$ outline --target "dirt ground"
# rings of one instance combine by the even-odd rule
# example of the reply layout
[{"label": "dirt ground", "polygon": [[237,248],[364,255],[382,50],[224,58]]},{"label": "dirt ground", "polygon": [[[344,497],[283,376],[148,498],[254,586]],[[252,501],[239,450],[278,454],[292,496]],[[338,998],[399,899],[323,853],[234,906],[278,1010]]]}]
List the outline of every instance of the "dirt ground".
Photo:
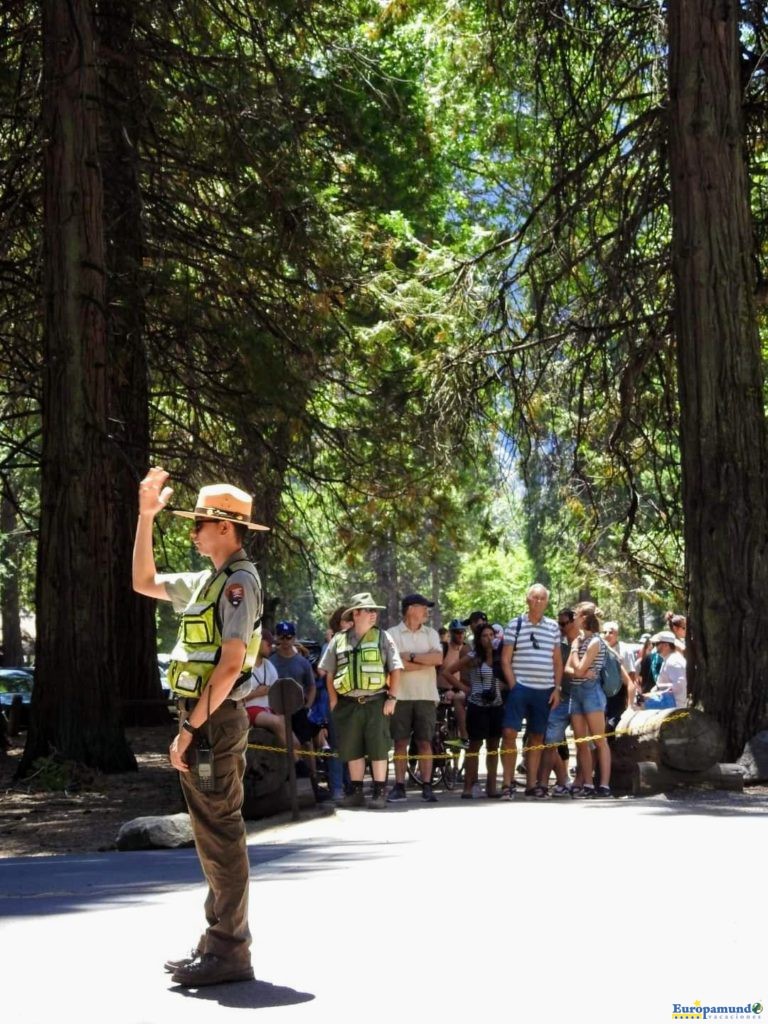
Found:
[{"label": "dirt ground", "polygon": [[[170,766],[167,754],[174,731],[171,726],[127,729],[127,735],[139,766],[138,772],[113,775],[96,775],[70,790],[54,791],[42,787],[43,777],[31,778],[15,783],[13,777],[23,751],[25,732],[12,740],[7,756],[0,755],[0,858],[98,852],[114,849],[117,832],[122,824],[138,816],[177,813],[185,809],[176,773]],[[749,786],[743,793],[680,790],[670,795],[669,800],[681,804],[722,806],[723,811],[734,814],[734,804],[745,811],[768,814],[768,786]],[[263,826],[249,822],[249,833]],[[288,816],[269,819],[274,825]]]},{"label": "dirt ground", "polygon": [[172,725],[159,727],[127,729],[127,735],[139,766],[139,771],[122,774],[94,776],[70,791],[52,791],[41,787],[42,776],[14,783],[13,777],[23,749],[25,732],[10,741],[12,745],[5,758],[0,753],[0,858],[103,851],[113,849],[117,832],[122,824],[136,817],[157,814],[173,814],[185,809],[176,774],[169,764],[167,753],[173,734]]}]

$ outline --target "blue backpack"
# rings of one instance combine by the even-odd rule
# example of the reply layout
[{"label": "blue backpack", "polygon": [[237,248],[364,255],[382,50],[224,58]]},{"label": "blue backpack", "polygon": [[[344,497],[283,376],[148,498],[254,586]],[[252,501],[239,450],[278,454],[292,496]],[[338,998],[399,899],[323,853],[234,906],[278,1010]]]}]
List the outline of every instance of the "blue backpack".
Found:
[{"label": "blue backpack", "polygon": [[606,697],[611,697],[617,694],[621,688],[622,684],[621,664],[619,658],[605,642],[600,637],[600,642],[604,648],[604,663],[600,670],[599,680]]}]

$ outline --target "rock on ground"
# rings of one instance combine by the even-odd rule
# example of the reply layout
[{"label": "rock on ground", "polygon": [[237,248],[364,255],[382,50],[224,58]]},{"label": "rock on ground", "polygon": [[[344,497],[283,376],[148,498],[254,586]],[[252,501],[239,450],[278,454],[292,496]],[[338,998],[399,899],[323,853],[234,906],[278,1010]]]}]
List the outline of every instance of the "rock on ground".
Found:
[{"label": "rock on ground", "polygon": [[177,848],[193,845],[193,837],[189,816],[183,812],[176,815],[139,817],[123,824],[119,830],[116,840],[116,848],[121,851],[164,848]]},{"label": "rock on ground", "polygon": [[744,778],[746,783],[759,783],[768,782],[768,729],[758,733],[748,741],[742,755],[737,763],[744,769]]}]

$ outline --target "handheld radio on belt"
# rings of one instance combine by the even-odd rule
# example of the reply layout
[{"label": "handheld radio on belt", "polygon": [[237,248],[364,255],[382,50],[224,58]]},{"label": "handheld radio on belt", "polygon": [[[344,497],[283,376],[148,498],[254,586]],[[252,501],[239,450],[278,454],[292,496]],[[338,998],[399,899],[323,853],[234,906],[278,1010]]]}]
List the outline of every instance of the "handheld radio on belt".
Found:
[{"label": "handheld radio on belt", "polygon": [[198,780],[198,788],[200,792],[210,793],[215,791],[214,760],[214,753],[211,745],[210,698],[210,690],[208,690],[208,699],[207,737],[198,734],[196,745],[196,757],[195,770]]}]

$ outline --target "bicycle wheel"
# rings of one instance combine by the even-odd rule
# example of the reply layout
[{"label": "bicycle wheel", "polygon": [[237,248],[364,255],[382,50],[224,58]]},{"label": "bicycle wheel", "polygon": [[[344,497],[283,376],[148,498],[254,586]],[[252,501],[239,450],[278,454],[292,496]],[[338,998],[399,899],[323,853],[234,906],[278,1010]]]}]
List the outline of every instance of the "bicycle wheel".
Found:
[{"label": "bicycle wheel", "polygon": [[462,740],[456,739],[446,741],[445,753],[449,755],[444,762],[443,785],[450,791],[463,783],[465,759],[465,751]]},{"label": "bicycle wheel", "polygon": [[[422,776],[421,769],[421,762],[419,758],[415,741],[412,739],[409,747],[408,754],[407,771],[410,778],[416,785],[422,786],[425,781]],[[445,769],[445,761],[441,759],[435,759],[432,763],[432,770],[430,782],[434,786],[438,786],[443,781]],[[433,739],[432,747],[433,754],[442,752],[435,749],[438,745]]]}]

